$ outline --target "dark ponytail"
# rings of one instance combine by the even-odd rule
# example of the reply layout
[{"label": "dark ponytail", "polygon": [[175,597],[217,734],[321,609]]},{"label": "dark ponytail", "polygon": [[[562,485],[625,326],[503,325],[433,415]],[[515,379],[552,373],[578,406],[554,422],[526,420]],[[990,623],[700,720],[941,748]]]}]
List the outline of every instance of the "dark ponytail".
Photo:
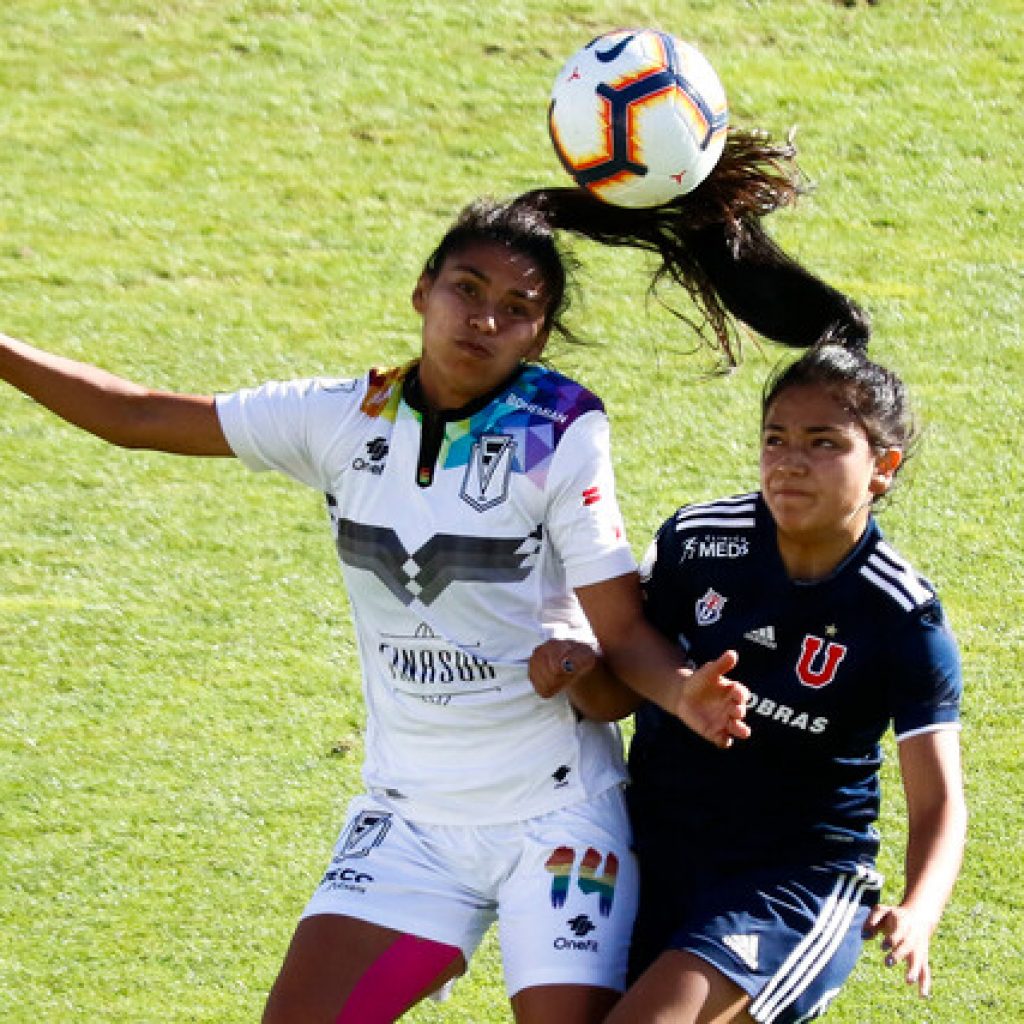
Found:
[{"label": "dark ponytail", "polygon": [[776,144],[763,132],[733,130],[729,135],[721,158],[710,176],[696,190],[664,206],[642,209],[611,206],[581,188],[549,188],[525,192],[510,205],[537,210],[554,229],[568,231],[606,245],[634,247],[657,254],[661,262],[653,274],[650,289],[653,294],[666,280],[686,290],[700,316],[695,323],[668,304],[679,317],[694,323],[697,332],[733,366],[740,355],[735,319],[770,339],[790,346],[807,347],[829,331],[856,347],[866,347],[870,336],[869,316],[852,300],[814,275],[785,253],[764,231],[760,219],[775,210],[792,204],[806,189],[794,162],[795,148],[791,139]]}]

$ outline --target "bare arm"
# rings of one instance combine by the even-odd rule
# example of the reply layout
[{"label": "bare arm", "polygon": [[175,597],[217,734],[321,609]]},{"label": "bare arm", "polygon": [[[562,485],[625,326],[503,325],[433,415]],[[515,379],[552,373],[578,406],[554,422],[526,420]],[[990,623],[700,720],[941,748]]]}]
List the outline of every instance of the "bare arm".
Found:
[{"label": "bare arm", "polygon": [[921,996],[928,996],[931,988],[929,945],[952,891],[961,866],[965,841],[967,816],[963,790],[958,731],[946,729],[908,738],[899,744],[899,759],[908,812],[908,837],[905,864],[905,888],[902,900],[895,906],[881,904],[873,909],[867,923],[866,933],[869,937],[881,932],[889,966],[906,961],[906,982],[918,985]]},{"label": "bare arm", "polygon": [[67,421],[113,444],[127,448],[145,448],[179,454],[210,456],[229,456],[233,454],[223,434],[212,396],[191,395],[154,391],[87,364],[52,354],[0,334],[0,378]]},{"label": "bare arm", "polygon": [[635,572],[576,589],[576,594],[596,636],[609,671],[636,693],[676,716],[701,736],[721,747],[728,747],[735,738],[746,738],[751,731],[743,720],[747,691],[742,685],[725,677],[738,660],[732,651],[694,670],[686,665],[681,651],[653,628],[644,618],[639,580]]}]

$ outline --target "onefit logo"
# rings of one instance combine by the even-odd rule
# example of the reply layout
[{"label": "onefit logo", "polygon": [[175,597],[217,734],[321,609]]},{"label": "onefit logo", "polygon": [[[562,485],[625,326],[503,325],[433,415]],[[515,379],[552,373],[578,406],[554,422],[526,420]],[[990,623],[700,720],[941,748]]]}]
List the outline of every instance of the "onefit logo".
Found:
[{"label": "onefit logo", "polygon": [[358,456],[353,460],[352,469],[359,471],[367,471],[375,475],[381,475],[384,471],[384,462],[389,450],[389,446],[385,437],[379,436],[367,442],[365,446],[367,451],[368,459]]},{"label": "onefit logo", "polygon": [[585,914],[580,914],[566,922],[572,933],[573,937],[559,936],[554,939],[553,948],[557,950],[589,953],[593,954],[598,952],[600,943],[594,938],[586,937],[597,928],[593,921]]}]

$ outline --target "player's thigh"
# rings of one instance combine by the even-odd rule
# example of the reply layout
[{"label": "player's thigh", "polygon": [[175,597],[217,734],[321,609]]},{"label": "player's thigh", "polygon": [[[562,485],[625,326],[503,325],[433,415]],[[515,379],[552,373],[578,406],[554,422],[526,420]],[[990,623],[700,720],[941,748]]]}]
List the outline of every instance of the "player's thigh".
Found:
[{"label": "player's thigh", "polygon": [[694,954],[678,951],[669,951],[662,954],[631,987],[607,1019],[606,1024],[727,1024],[754,1024],[746,1010],[751,999],[743,990],[711,965]]},{"label": "player's thigh", "polygon": [[521,990],[512,997],[511,1002],[516,1024],[602,1024],[620,996],[617,990],[583,985],[538,985]]},{"label": "player's thigh", "polygon": [[346,916],[325,914],[303,918],[297,927],[276,982],[272,987],[263,1017],[264,1024],[336,1024],[340,1021],[364,1024],[383,1024],[397,1019],[406,1010],[464,971],[466,963],[459,949]]}]

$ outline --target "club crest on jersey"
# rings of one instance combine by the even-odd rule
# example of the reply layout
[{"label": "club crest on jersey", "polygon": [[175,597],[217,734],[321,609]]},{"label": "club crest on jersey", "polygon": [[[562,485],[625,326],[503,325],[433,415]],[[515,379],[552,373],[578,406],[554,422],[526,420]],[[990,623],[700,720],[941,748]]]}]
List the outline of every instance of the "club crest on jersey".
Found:
[{"label": "club crest on jersey", "polygon": [[714,624],[720,620],[724,606],[728,599],[716,592],[713,588],[709,588],[705,594],[697,601],[695,607],[697,624],[703,626]]},{"label": "club crest on jersey", "polygon": [[847,653],[847,646],[830,641],[827,642],[812,634],[806,634],[802,642],[801,652],[796,668],[797,675],[803,685],[814,688],[819,688],[829,684],[834,680],[839,665]]},{"label": "club crest on jersey", "polygon": [[482,512],[506,501],[516,447],[516,443],[511,436],[503,434],[484,434],[474,445],[467,464],[465,476],[459,494],[471,507]]}]

